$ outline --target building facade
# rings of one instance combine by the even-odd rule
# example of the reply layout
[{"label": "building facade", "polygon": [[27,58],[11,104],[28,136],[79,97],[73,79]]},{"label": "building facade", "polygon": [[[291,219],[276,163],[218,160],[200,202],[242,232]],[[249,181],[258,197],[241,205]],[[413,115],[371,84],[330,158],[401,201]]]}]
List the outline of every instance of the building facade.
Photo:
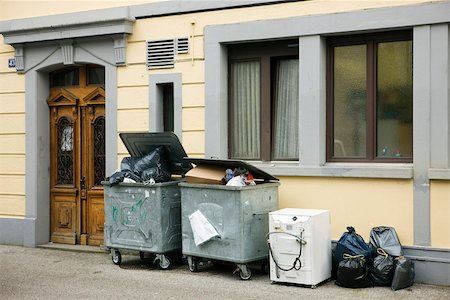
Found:
[{"label": "building facade", "polygon": [[333,240],[337,240],[348,226],[353,226],[367,241],[371,227],[383,225],[395,227],[407,255],[416,261],[416,281],[450,285],[450,54],[449,41],[450,3],[446,1],[319,1],[165,1],[49,15],[2,15],[0,29],[0,243],[35,246],[49,241],[93,245],[101,243],[103,226],[101,178],[114,172],[127,152],[117,135],[122,132],[175,131],[189,156],[243,159],[280,178],[280,207],[330,209]]}]

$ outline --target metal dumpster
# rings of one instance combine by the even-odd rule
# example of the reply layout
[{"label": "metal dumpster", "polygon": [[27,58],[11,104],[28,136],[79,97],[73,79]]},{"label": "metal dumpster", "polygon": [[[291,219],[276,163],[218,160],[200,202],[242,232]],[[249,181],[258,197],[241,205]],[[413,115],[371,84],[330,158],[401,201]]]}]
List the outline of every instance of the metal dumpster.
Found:
[{"label": "metal dumpster", "polygon": [[[140,183],[119,183],[112,186],[107,181],[101,182],[104,186],[105,227],[104,234],[105,246],[111,250],[113,264],[121,264],[121,250],[139,251],[141,258],[147,253],[159,263],[160,268],[165,269],[171,267],[171,253],[181,252],[181,206],[180,201],[181,197],[179,185],[180,180],[147,185]],[[149,153],[159,146],[164,146],[167,161],[173,174],[182,175],[192,168],[191,164],[182,159],[187,156],[176,135],[172,133],[165,133],[132,133],[120,134],[121,138],[132,157],[141,157]]]},{"label": "metal dumpster", "polygon": [[[267,181],[253,186],[236,187],[214,184],[203,184],[183,182],[179,184],[181,191],[182,223],[182,252],[187,258],[190,271],[196,272],[201,261],[206,259],[236,263],[239,270],[240,278],[245,280],[251,278],[251,271],[247,264],[251,262],[267,262],[268,256],[268,250],[266,238],[268,231],[268,213],[278,209],[278,182],[267,182],[271,180],[279,180],[274,177],[242,161],[193,159],[189,158],[187,160],[197,165],[206,164],[224,164],[229,167],[235,166],[248,169],[256,177]],[[199,210],[215,229],[219,235],[197,246],[194,240],[194,236],[190,221],[190,216]]]}]

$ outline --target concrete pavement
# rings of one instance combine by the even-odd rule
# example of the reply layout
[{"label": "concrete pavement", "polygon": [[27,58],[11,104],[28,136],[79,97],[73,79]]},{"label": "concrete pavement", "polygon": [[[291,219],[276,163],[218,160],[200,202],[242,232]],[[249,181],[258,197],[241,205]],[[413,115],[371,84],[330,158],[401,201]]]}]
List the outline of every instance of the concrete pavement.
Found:
[{"label": "concrete pavement", "polygon": [[122,256],[123,263],[120,267],[112,264],[109,254],[79,252],[0,245],[0,299],[135,299],[139,298],[152,299],[291,299],[307,298],[314,299],[450,299],[450,287],[444,287],[416,284],[411,288],[394,292],[387,288],[379,287],[353,290],[338,287],[331,281],[314,289],[270,283],[268,275],[254,269],[251,280],[242,282],[237,274],[232,274],[233,266],[222,266],[218,267],[210,265],[204,267],[197,273],[191,273],[185,264],[175,265],[173,269],[164,271],[160,270],[155,266],[140,261],[139,256],[127,255]]}]

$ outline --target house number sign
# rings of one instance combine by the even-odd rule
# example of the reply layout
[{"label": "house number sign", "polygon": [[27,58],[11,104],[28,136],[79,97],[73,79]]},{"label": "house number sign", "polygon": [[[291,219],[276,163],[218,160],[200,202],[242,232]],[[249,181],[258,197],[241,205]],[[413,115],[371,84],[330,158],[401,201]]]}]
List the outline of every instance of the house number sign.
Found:
[{"label": "house number sign", "polygon": [[15,58],[12,58],[8,59],[8,67],[10,68],[14,68],[16,65],[16,60]]}]

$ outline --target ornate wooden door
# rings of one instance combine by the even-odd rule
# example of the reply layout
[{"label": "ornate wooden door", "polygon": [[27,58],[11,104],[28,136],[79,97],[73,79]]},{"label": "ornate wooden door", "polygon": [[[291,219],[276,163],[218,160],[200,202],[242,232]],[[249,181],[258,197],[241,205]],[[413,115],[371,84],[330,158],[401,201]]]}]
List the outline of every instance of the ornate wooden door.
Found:
[{"label": "ornate wooden door", "polygon": [[93,74],[88,67],[78,67],[55,72],[51,77],[51,86],[48,102],[50,109],[50,156],[51,190],[50,194],[51,206],[51,241],[57,243],[99,245],[103,242],[104,211],[103,202],[103,189],[101,182],[105,176],[105,94],[102,80],[94,80],[95,84],[91,84],[88,74]]}]

